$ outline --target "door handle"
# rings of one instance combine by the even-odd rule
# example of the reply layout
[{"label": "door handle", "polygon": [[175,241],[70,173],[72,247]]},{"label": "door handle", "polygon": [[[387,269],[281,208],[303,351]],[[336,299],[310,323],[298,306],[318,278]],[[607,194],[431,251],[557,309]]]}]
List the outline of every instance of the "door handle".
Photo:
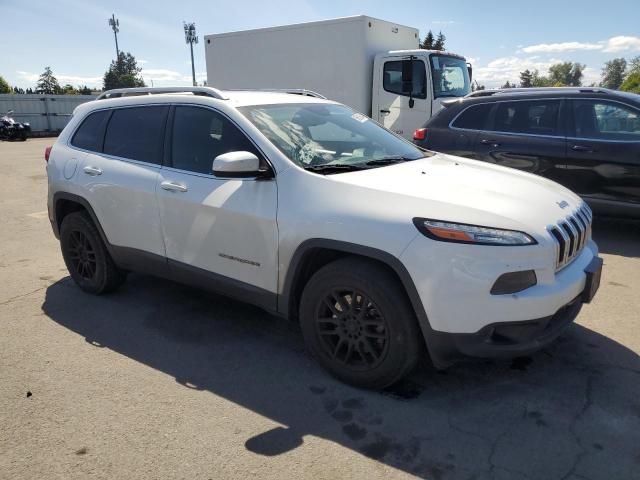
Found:
[{"label": "door handle", "polygon": [[101,168],[91,166],[87,166],[83,168],[84,173],[93,176],[101,175],[103,172]]},{"label": "door handle", "polygon": [[572,148],[572,150],[580,152],[591,153],[593,153],[597,151],[591,147],[587,146],[579,145],[573,145]]},{"label": "door handle", "polygon": [[390,110],[382,109],[381,108],[380,113],[385,114],[385,115],[390,114]]},{"label": "door handle", "polygon": [[491,147],[496,148],[500,146],[500,143],[496,142],[494,141],[496,140],[483,139],[479,142],[484,145],[491,145]]},{"label": "door handle", "polygon": [[162,189],[169,191],[176,192],[187,192],[188,190],[187,186],[181,183],[169,181],[163,181],[160,185]]}]

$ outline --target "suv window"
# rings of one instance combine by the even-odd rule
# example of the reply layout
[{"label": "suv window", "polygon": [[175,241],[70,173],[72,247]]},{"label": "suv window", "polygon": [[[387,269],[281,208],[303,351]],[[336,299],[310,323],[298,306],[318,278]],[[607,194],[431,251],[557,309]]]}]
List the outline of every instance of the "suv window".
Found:
[{"label": "suv window", "polygon": [[452,127],[475,130],[486,130],[488,127],[490,113],[494,104],[488,103],[473,105],[465,110],[456,118],[452,124]]},{"label": "suv window", "polygon": [[625,140],[640,141],[640,111],[618,103],[590,100],[574,100],[573,105],[574,124],[577,138],[613,140]]},{"label": "suv window", "polygon": [[124,158],[157,164],[162,164],[161,156],[164,137],[164,127],[169,106],[144,106],[115,109],[108,124],[105,136],[104,147],[104,153]]},{"label": "suv window", "polygon": [[219,155],[234,151],[248,151],[261,158],[261,156],[256,148],[248,139],[234,124],[221,114],[207,108],[184,106],[177,106],[174,113],[171,154],[172,164],[174,168],[200,173],[212,174],[212,161]]},{"label": "suv window", "polygon": [[[395,93],[400,95],[409,96],[409,92],[408,88],[411,87],[412,97],[426,99],[426,74],[425,65],[422,60],[403,60],[401,61],[389,61],[384,63],[383,72],[383,89],[391,93]],[[408,69],[408,63],[413,63],[412,68],[412,81],[410,85],[403,85],[402,76],[403,66]]]},{"label": "suv window", "polygon": [[536,100],[529,101],[499,102],[496,110],[493,130],[499,132],[505,132],[544,135],[558,135],[558,123],[560,100]]},{"label": "suv window", "polygon": [[71,145],[87,150],[98,152],[102,151],[102,146],[104,130],[104,125],[110,112],[106,110],[96,112],[92,113],[86,117],[80,126],[76,131],[71,141]]}]

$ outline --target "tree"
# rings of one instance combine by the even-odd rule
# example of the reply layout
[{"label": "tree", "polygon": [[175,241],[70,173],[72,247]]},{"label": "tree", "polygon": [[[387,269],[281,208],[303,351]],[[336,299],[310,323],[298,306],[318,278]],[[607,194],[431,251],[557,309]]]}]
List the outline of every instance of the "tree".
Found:
[{"label": "tree", "polygon": [[501,88],[503,89],[516,88],[516,83],[512,84],[507,80],[505,84],[503,84]]},{"label": "tree", "polygon": [[78,90],[78,94],[83,95],[91,95],[92,93],[90,87],[89,89],[86,85],[81,87],[79,85]]},{"label": "tree", "polygon": [[112,61],[110,67],[105,73],[103,80],[103,84],[104,90],[119,88],[142,87],[146,86],[140,74],[141,70],[137,65],[135,58],[131,53],[120,52],[117,60]]},{"label": "tree", "polygon": [[74,95],[78,94],[78,91],[70,84],[65,84],[62,88],[62,93],[66,95]]},{"label": "tree", "polygon": [[531,87],[545,87],[552,86],[552,84],[548,77],[541,75],[537,69],[532,72],[531,73]]},{"label": "tree", "polygon": [[13,92],[16,94],[25,94],[25,90],[19,87],[15,86],[13,89]]},{"label": "tree", "polygon": [[433,50],[433,44],[435,43],[435,39],[433,37],[433,33],[430,29],[425,38],[424,36],[424,39],[420,45],[420,48],[424,48],[426,50]]},{"label": "tree", "polygon": [[0,94],[6,93],[10,93],[13,91],[12,90],[7,81],[1,76],[0,77]]},{"label": "tree", "polygon": [[472,91],[485,90],[485,86],[480,84],[476,81],[474,81],[471,86],[472,87]]},{"label": "tree", "polygon": [[532,73],[529,69],[524,70],[526,71],[520,72],[520,86],[523,88],[528,88],[532,87]]},{"label": "tree", "polygon": [[602,70],[602,79],[599,86],[612,89],[618,89],[625,79],[625,72],[628,64],[624,58],[616,58],[607,62],[606,62]]},{"label": "tree", "polygon": [[36,93],[43,94],[59,94],[63,92],[59,84],[57,78],[53,74],[51,69],[48,65],[40,76],[36,88]]},{"label": "tree", "polygon": [[432,49],[441,51],[445,50],[445,43],[446,39],[445,35],[440,32],[439,33],[435,42]]},{"label": "tree", "polygon": [[553,86],[581,86],[581,82],[583,75],[583,70],[585,69],[586,65],[578,63],[566,62],[555,64],[549,68],[549,83]]},{"label": "tree", "polygon": [[628,92],[631,92],[640,94],[640,70],[634,71],[628,75],[624,81],[620,86],[620,90]]},{"label": "tree", "polygon": [[628,61],[628,70],[627,75],[630,75],[634,73],[639,73],[640,71],[640,56],[638,56]]}]

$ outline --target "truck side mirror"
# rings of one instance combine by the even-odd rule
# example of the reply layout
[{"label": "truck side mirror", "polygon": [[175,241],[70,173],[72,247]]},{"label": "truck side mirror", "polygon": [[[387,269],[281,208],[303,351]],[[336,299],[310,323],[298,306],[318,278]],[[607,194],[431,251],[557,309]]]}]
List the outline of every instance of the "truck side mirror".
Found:
[{"label": "truck side mirror", "polygon": [[404,83],[412,83],[413,79],[413,60],[402,60],[402,76],[401,76],[403,87],[404,91]]},{"label": "truck side mirror", "polygon": [[469,78],[470,84],[472,80],[472,78],[473,69],[471,63],[467,63],[467,66]]}]

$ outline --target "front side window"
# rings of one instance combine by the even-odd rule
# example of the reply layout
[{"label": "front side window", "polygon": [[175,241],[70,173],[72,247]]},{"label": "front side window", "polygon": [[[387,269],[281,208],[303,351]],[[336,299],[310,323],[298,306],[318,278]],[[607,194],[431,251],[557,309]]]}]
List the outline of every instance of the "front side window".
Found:
[{"label": "front side window", "polygon": [[640,141],[640,111],[618,103],[590,100],[573,100],[574,121],[576,137],[588,139],[619,140]]},{"label": "front side window", "polygon": [[71,141],[71,145],[80,148],[91,151],[100,152],[102,149],[102,145],[104,130],[104,126],[110,111],[104,110],[96,112],[92,113],[86,117],[80,126],[76,131]]},{"label": "front side window", "polygon": [[430,57],[431,69],[433,80],[434,98],[449,97],[461,97],[471,93],[471,84],[467,65],[464,59],[453,57],[446,55],[432,54]]},{"label": "front side window", "polygon": [[[426,72],[424,62],[418,59],[412,60],[390,61],[384,63],[383,72],[383,90],[400,95],[409,96],[422,99],[426,98]],[[405,73],[405,82],[403,79],[403,67],[406,71],[410,68],[412,72],[410,76]],[[409,81],[406,80],[408,78],[412,79]]]},{"label": "front side window", "polygon": [[200,173],[211,174],[213,161],[218,155],[234,151],[249,151],[260,158],[260,154],[255,147],[239,129],[223,115],[210,109],[198,107],[184,106],[176,106],[174,114],[171,153],[172,164],[174,168]]},{"label": "front side window", "polygon": [[465,110],[456,118],[452,124],[453,127],[458,128],[474,130],[486,130],[488,126],[491,110],[494,104],[486,103],[485,104],[473,105]]},{"label": "front side window", "polygon": [[560,100],[538,100],[530,101],[498,102],[496,111],[493,130],[499,132],[554,136],[558,135],[558,121],[560,106]]},{"label": "front side window", "polygon": [[122,108],[114,110],[106,130],[104,145],[104,153],[115,156],[155,164],[162,164],[161,156],[164,138],[164,129],[169,106],[146,106],[141,107]]},{"label": "front side window", "polygon": [[260,105],[243,107],[239,109],[280,151],[292,161],[303,168],[318,166],[361,166],[365,168],[379,166],[381,160],[412,160],[424,157],[425,153],[410,143],[396,136],[367,117],[342,105],[306,103],[302,104]]}]

